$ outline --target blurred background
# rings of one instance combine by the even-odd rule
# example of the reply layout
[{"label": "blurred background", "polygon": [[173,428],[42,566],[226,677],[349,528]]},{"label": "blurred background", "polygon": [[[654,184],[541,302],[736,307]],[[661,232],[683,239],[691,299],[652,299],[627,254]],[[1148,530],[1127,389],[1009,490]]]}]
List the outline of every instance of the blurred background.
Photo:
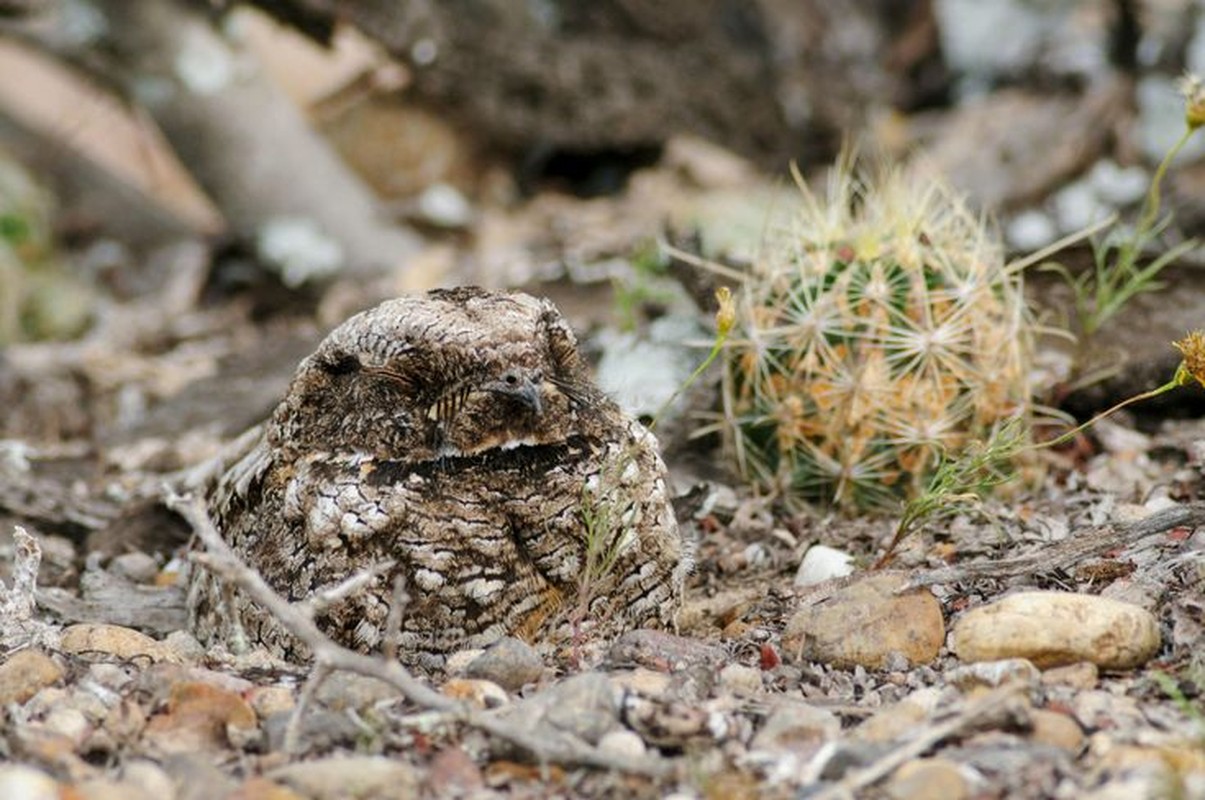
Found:
[{"label": "blurred background", "polygon": [[[1144,197],[1155,165],[1183,130],[1183,103],[1175,83],[1186,70],[1205,70],[1205,6],[1194,0],[940,0],[604,2],[461,0],[426,2],[271,0],[236,4],[195,0],[0,0],[0,343],[118,340],[160,353],[240,322],[305,319],[314,328],[296,342],[284,335],[245,372],[260,375],[266,358],[287,371],[319,331],[383,297],[450,283],[529,288],[557,299],[582,330],[601,332],[589,345],[600,359],[620,336],[680,340],[706,331],[680,320],[650,333],[650,323],[708,293],[664,279],[664,241],[740,268],[754,257],[774,203],[791,188],[790,165],[817,182],[845,145],[877,159],[921,161],[944,176],[995,224],[1011,254],[1027,255],[1116,213],[1133,214]],[[1168,289],[1136,299],[1099,345],[1107,360],[1136,367],[1077,396],[1084,411],[1144,387],[1176,363],[1166,343],[1199,323],[1201,251],[1195,247],[1167,274]],[[1205,140],[1184,150],[1164,183],[1168,247],[1205,229]],[[217,375],[228,393],[232,353],[261,352],[244,344],[155,373],[160,397]],[[143,425],[154,402],[131,395],[110,365],[84,382],[111,395],[106,420]],[[0,366],[0,397],[21,387],[22,364],[45,367],[46,350],[10,348]],[[1035,275],[1028,290],[1043,313],[1066,316],[1066,288]],[[615,367],[609,389],[648,383],[631,364],[659,362],[645,350]],[[13,425],[56,431],[43,403]],[[1072,270],[1092,259],[1082,246],[1061,257]],[[670,392],[681,371],[652,368]],[[661,395],[654,391],[628,405],[653,406]],[[1066,379],[1071,366],[1054,364],[1052,382]]]}]

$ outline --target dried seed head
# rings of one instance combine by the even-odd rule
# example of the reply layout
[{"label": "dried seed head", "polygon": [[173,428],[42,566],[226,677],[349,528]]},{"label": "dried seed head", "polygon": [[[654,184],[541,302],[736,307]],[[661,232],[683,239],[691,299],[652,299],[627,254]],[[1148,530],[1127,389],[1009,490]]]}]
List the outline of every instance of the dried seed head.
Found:
[{"label": "dried seed head", "polygon": [[1200,386],[1205,387],[1205,332],[1199,329],[1190,332],[1182,339],[1172,343],[1183,354],[1183,360],[1177,371],[1176,382],[1180,385],[1185,385],[1194,379]]}]

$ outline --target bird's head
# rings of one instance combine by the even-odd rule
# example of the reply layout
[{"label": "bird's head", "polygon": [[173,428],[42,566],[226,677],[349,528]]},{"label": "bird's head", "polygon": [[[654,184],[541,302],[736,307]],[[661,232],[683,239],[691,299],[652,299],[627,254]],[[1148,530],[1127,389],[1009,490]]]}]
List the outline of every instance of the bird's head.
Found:
[{"label": "bird's head", "polygon": [[563,442],[580,428],[582,411],[600,396],[587,376],[571,329],[552,303],[519,293],[492,293],[472,287],[394,299],[353,317],[333,331],[312,355],[302,362],[286,396],[274,413],[269,434],[275,446],[296,453],[360,454],[416,462],[530,445]]}]

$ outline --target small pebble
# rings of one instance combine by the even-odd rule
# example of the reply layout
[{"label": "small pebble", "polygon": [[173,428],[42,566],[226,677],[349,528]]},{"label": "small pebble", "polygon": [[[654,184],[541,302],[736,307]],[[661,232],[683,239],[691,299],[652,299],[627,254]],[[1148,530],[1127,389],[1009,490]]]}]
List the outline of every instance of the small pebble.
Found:
[{"label": "small pebble", "polygon": [[841,550],[818,544],[810,547],[805,554],[797,571],[794,581],[795,587],[804,587],[818,584],[830,579],[849,575],[854,572],[853,556]]},{"label": "small pebble", "polygon": [[830,711],[797,701],[778,700],[751,742],[752,749],[796,749],[809,745],[820,745],[840,735],[841,721]]},{"label": "small pebble", "polygon": [[964,691],[982,687],[994,688],[1007,684],[1015,684],[1034,689],[1040,683],[1041,673],[1030,661],[1020,658],[1015,658],[964,665],[948,671],[946,679],[948,683]]},{"label": "small pebble", "polygon": [[16,652],[0,665],[0,705],[26,702],[42,689],[59,681],[64,675],[63,669],[54,659],[38,650],[29,649]]},{"label": "small pebble", "polygon": [[925,589],[895,594],[906,579],[903,575],[882,573],[868,575],[836,590],[824,598],[824,602],[815,602],[795,613],[789,620],[783,635],[784,653],[841,668],[864,667],[878,669],[888,663],[899,664],[890,655],[900,653],[912,664],[928,663],[936,657],[944,642],[945,630],[941,606],[929,590]]},{"label": "small pebble", "polygon": [[391,684],[377,678],[349,673],[341,673],[325,680],[314,695],[319,703],[334,711],[353,710],[363,710],[382,702],[390,701],[400,696],[399,690]]},{"label": "small pebble", "polygon": [[905,763],[896,770],[884,786],[885,794],[894,800],[958,800],[970,796],[971,784],[963,773],[964,768],[952,761],[942,758],[921,758]]},{"label": "small pebble", "polygon": [[597,746],[600,751],[619,758],[630,758],[634,759],[642,757],[646,754],[647,748],[639,735],[629,729],[616,729],[608,732],[600,738]]},{"label": "small pebble", "polygon": [[1059,236],[1058,227],[1048,214],[1041,210],[1031,209],[1018,213],[1008,224],[1005,231],[1005,238],[1012,247],[1023,252],[1028,252],[1042,248],[1054,242]]},{"label": "small pebble", "polygon": [[1044,686],[1064,686],[1081,690],[1095,688],[1099,679],[1099,669],[1095,664],[1086,661],[1065,666],[1048,669],[1042,673],[1041,681]]},{"label": "small pebble", "polygon": [[1061,748],[1073,754],[1078,753],[1085,741],[1084,732],[1077,722],[1069,715],[1046,709],[1035,709],[1030,712],[1030,720],[1032,727],[1031,738],[1037,742]]},{"label": "small pebble", "polygon": [[113,691],[120,691],[132,683],[133,679],[125,667],[119,664],[104,662],[90,664],[88,672],[90,679],[100,686]]},{"label": "small pebble", "polygon": [[410,800],[418,796],[418,783],[413,767],[399,760],[378,756],[334,756],[322,759],[296,763],[270,770],[265,776],[271,780],[285,785],[312,800],[332,800],[351,797],[378,800]]},{"label": "small pebble", "polygon": [[558,736],[563,731],[594,745],[608,732],[621,727],[618,701],[620,692],[607,676],[598,672],[587,672],[571,676],[513,704],[504,713],[504,719],[545,736]]},{"label": "small pebble", "polygon": [[630,671],[617,672],[611,676],[611,681],[618,687],[651,699],[662,699],[666,697],[673,684],[674,678],[669,673],[642,668],[637,668]]},{"label": "small pebble", "polygon": [[180,630],[169,633],[163,640],[161,644],[181,662],[186,663],[193,663],[201,661],[206,656],[206,649],[189,631]]},{"label": "small pebble", "polygon": [[32,767],[16,764],[2,764],[0,768],[0,797],[24,800],[59,800],[66,795],[60,793],[59,784],[49,775]]},{"label": "small pebble", "polygon": [[763,690],[763,682],[761,670],[733,662],[720,670],[719,677],[720,685],[730,692],[746,696],[756,694]]},{"label": "small pebble", "polygon": [[465,673],[466,677],[490,680],[508,691],[515,692],[527,684],[537,682],[543,673],[545,667],[540,657],[528,644],[514,637],[504,637],[491,645],[480,655],[466,666]]},{"label": "small pebble", "polygon": [[110,568],[112,572],[135,583],[150,584],[154,582],[159,572],[159,566],[153,557],[140,551],[125,553],[114,557],[110,563]]},{"label": "small pebble", "polygon": [[726,662],[727,656],[723,648],[709,643],[656,630],[640,629],[624,633],[613,643],[608,652],[608,660],[616,666],[639,666],[662,671],[673,671],[698,666],[716,666]]},{"label": "small pebble", "polygon": [[442,796],[462,797],[480,792],[484,789],[485,781],[480,768],[462,747],[455,746],[442,749],[432,760],[426,779],[427,788],[434,789]]},{"label": "small pebble", "polygon": [[508,704],[510,699],[506,691],[497,684],[492,681],[481,679],[459,678],[452,678],[445,682],[440,690],[444,694],[455,699],[467,701],[480,708],[485,709],[497,708]]},{"label": "small pebble", "polygon": [[160,798],[146,793],[141,787],[126,780],[115,780],[105,777],[92,777],[75,784],[72,797],[78,796],[83,800],[160,800]]},{"label": "small pebble", "polygon": [[450,677],[465,675],[468,665],[485,652],[484,649],[477,648],[458,651],[448,656],[444,666],[445,673]]},{"label": "small pebble", "polygon": [[444,228],[460,228],[471,222],[473,215],[472,207],[461,192],[451,185],[444,183],[435,183],[425,189],[418,198],[418,212],[425,221]]},{"label": "small pebble", "polygon": [[127,762],[122,770],[122,776],[125,782],[137,787],[147,795],[158,800],[173,800],[176,796],[176,790],[171,778],[159,765],[152,761],[145,759],[134,759]]},{"label": "small pebble", "polygon": [[69,740],[78,748],[86,739],[91,727],[86,715],[78,709],[66,706],[61,706],[51,710],[44,722],[46,729],[58,734]]},{"label": "small pebble", "polygon": [[935,710],[942,695],[942,691],[935,687],[926,687],[917,690],[898,702],[881,709],[857,726],[853,733],[854,737],[862,741],[871,742],[890,742],[906,737],[919,728],[927,717]]},{"label": "small pebble", "polygon": [[82,623],[70,626],[63,631],[60,645],[63,651],[84,657],[109,656],[124,660],[145,659],[154,662],[177,662],[181,659],[167,647],[141,632],[121,626],[105,624]]}]

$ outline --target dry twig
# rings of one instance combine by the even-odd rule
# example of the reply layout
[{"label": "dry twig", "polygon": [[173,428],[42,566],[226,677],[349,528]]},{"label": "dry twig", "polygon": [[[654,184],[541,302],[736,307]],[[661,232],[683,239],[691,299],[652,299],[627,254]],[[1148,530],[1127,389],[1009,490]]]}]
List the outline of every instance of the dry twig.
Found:
[{"label": "dry twig", "polygon": [[1205,503],[1197,502],[1162,510],[1129,525],[1085,532],[1030,554],[1008,559],[979,561],[917,572],[898,592],[900,593],[935,584],[946,584],[987,579],[1000,579],[1070,568],[1089,558],[1096,557],[1115,549],[1130,546],[1145,538],[1180,527],[1197,527],[1205,524]]},{"label": "dry twig", "polygon": [[392,569],[396,562],[392,560],[386,560],[363,570],[358,571],[344,580],[295,605],[301,612],[312,618],[322,613],[358,592]]},{"label": "dry twig", "polygon": [[308,646],[313,656],[315,673],[307,683],[310,695],[330,672],[343,670],[384,681],[400,691],[408,700],[424,708],[447,713],[454,718],[519,748],[541,762],[608,769],[652,777],[664,777],[672,767],[659,758],[623,758],[600,751],[586,744],[565,739],[555,742],[545,740],[491,714],[481,712],[434,690],[413,675],[398,662],[355,652],[338,644],[324,634],[305,611],[288,602],[268,586],[262,576],[239,559],[218,533],[201,500],[176,494],[169,489],[163,501],[190,524],[208,552],[193,554],[194,560],[228,583],[237,587],[276,618],[291,634]]},{"label": "dry twig", "polygon": [[944,740],[956,735],[982,727],[1000,724],[1002,717],[1011,716],[1017,709],[1024,690],[1016,686],[1004,686],[972,701],[948,719],[930,725],[864,768],[856,770],[834,785],[812,796],[814,800],[841,800],[854,797],[856,792],[875,783],[903,764],[917,758]]}]

